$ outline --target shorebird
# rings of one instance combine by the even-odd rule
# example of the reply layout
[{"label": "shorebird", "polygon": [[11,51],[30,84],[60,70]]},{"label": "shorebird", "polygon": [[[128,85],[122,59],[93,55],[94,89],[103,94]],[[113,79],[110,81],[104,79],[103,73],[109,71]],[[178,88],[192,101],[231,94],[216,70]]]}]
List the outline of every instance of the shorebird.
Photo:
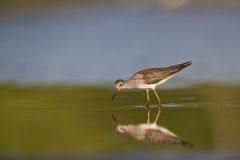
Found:
[{"label": "shorebird", "polygon": [[150,113],[148,109],[148,114],[147,123],[133,124],[123,125],[118,122],[118,121],[113,114],[112,116],[113,120],[117,123],[116,132],[121,135],[127,135],[139,141],[151,144],[178,144],[187,147],[192,147],[194,146],[190,143],[184,140],[178,136],[174,133],[168,130],[168,129],[157,125],[157,123],[160,113],[160,107],[159,110],[154,122],[152,124],[150,121]]},{"label": "shorebird", "polygon": [[160,108],[161,102],[160,104],[160,99],[155,89],[158,86],[162,84],[172,77],[175,74],[186,67],[192,64],[191,60],[187,62],[183,63],[167,67],[163,68],[150,68],[139,71],[134,74],[127,80],[118,79],[115,83],[114,85],[115,89],[115,92],[113,96],[112,95],[112,100],[114,99],[118,91],[122,89],[133,89],[135,88],[140,89],[144,89],[146,90],[147,100],[146,107],[148,107],[149,101],[149,90],[151,89],[153,90],[158,101],[158,105]]}]

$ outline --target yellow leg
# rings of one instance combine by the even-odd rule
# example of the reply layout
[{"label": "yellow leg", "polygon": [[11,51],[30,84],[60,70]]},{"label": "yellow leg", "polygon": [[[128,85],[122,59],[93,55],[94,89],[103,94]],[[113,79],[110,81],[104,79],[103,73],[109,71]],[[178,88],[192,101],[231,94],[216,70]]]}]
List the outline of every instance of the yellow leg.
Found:
[{"label": "yellow leg", "polygon": [[150,122],[150,111],[151,110],[147,109],[147,121],[148,125]]},{"label": "yellow leg", "polygon": [[147,101],[146,106],[148,109],[149,102],[150,98],[149,100],[149,89],[146,89]]},{"label": "yellow leg", "polygon": [[154,92],[157,98],[159,107],[161,106],[160,99],[155,89],[153,89]]},{"label": "yellow leg", "polygon": [[160,106],[158,107],[159,109],[157,115],[154,122],[157,123],[158,119],[159,119],[161,111]]}]

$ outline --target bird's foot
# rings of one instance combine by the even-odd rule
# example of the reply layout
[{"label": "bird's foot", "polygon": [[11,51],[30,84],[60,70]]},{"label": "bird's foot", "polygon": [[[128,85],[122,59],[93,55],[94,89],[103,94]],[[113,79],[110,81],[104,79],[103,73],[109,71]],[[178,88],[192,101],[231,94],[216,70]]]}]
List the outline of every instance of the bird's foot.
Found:
[{"label": "bird's foot", "polygon": [[147,104],[146,103],[145,107],[147,111],[150,109],[149,105]]}]

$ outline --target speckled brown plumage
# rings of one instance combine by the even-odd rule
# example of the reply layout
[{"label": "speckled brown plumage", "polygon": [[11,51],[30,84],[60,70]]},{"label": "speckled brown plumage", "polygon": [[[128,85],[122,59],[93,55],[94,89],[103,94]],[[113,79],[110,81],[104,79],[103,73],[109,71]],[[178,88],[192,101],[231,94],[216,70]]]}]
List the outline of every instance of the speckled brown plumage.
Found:
[{"label": "speckled brown plumage", "polygon": [[124,125],[119,123],[114,116],[115,115],[112,115],[113,119],[117,124],[116,132],[121,135],[124,135],[129,136],[133,138],[138,141],[151,144],[176,144],[181,145],[187,147],[193,147],[193,144],[190,143],[184,140],[180,137],[166,128],[165,128],[156,124],[159,118],[160,113],[160,107],[159,109],[155,119],[153,123],[150,122],[150,112],[151,111],[147,110],[147,123],[133,124]]},{"label": "speckled brown plumage", "polygon": [[184,140],[183,140],[177,136],[176,136],[162,132],[161,130],[153,129],[148,129],[146,132],[144,141],[147,143],[154,144],[178,144],[188,147],[193,147],[191,146],[193,145],[188,142]]},{"label": "speckled brown plumage", "polygon": [[161,81],[178,72],[184,68],[192,64],[191,61],[188,62],[164,68],[151,68],[142,70],[134,74],[129,80],[145,80],[143,81],[147,84],[152,84],[157,83]]}]

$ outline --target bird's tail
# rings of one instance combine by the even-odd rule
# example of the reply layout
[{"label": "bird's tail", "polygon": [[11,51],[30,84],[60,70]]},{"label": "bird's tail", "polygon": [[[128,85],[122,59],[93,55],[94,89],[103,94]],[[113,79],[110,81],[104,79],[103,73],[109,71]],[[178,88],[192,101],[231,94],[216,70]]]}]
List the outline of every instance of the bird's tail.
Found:
[{"label": "bird's tail", "polygon": [[182,69],[187,67],[188,66],[192,64],[192,61],[189,61],[184,63],[176,65],[175,65],[179,70],[183,70]]},{"label": "bird's tail", "polygon": [[188,61],[188,62],[183,63],[171,66],[166,68],[167,69],[170,71],[170,75],[172,75],[187,67],[192,64],[192,61]]},{"label": "bird's tail", "polygon": [[182,145],[188,148],[193,148],[194,145],[184,140],[181,140],[181,145]]}]

